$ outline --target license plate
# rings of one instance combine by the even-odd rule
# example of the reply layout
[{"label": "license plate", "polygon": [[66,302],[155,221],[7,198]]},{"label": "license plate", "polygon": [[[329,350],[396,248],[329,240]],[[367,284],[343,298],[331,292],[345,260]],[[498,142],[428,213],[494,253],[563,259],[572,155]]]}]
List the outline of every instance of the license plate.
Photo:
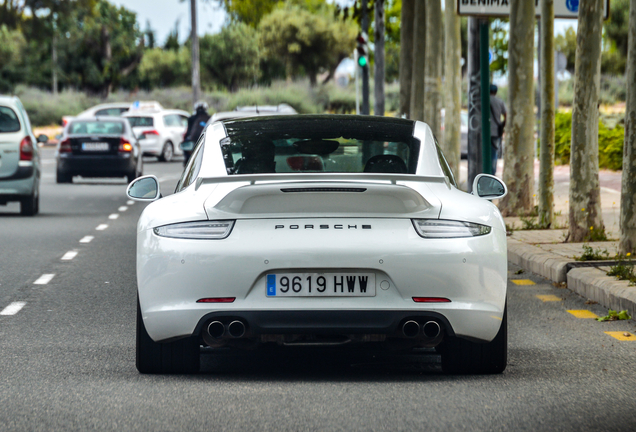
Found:
[{"label": "license plate", "polygon": [[109,144],[105,142],[93,142],[89,143],[82,143],[82,150],[85,151],[108,151],[109,149]]},{"label": "license plate", "polygon": [[304,297],[364,297],[375,296],[376,291],[375,280],[375,274],[371,273],[284,273],[282,274],[271,274],[267,275],[267,297],[274,297],[293,296]]}]

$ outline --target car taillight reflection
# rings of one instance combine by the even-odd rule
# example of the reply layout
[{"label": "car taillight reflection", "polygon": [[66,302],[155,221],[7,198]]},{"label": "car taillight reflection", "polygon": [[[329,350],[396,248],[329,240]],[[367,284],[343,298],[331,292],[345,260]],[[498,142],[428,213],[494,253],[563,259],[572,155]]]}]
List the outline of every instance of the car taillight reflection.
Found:
[{"label": "car taillight reflection", "polygon": [[26,136],[20,143],[20,161],[31,161],[33,157],[33,144],[30,136]]},{"label": "car taillight reflection", "polygon": [[69,153],[72,151],[71,146],[70,139],[68,138],[60,142],[59,152],[62,153]]}]

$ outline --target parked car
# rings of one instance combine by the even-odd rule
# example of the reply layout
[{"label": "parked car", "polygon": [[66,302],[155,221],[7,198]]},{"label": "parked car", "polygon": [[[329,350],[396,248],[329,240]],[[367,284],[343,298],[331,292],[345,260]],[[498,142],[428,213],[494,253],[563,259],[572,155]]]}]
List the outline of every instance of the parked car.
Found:
[{"label": "parked car", "polygon": [[[19,98],[14,96],[0,96],[0,205],[5,205],[9,202],[20,201],[20,214],[27,216],[36,215],[39,211],[39,190],[41,174],[40,157],[36,139],[33,133],[29,118]],[[39,140],[45,140],[46,136],[42,135]]]},{"label": "parked car", "polygon": [[100,116],[120,116],[127,111],[128,111],[131,106],[131,102],[118,102],[114,103],[110,103],[100,104],[90,108],[82,112],[76,116],[62,116],[62,125],[66,126],[70,120],[77,118],[90,118]]},{"label": "parked car", "polygon": [[189,115],[187,111],[164,109],[159,103],[153,102],[131,107],[131,109],[123,115],[131,124],[136,135],[138,136],[143,155],[157,157],[159,161],[170,162],[175,155],[182,155],[183,153],[179,146],[187,129],[187,123]]},{"label": "parked car", "polygon": [[507,263],[506,230],[499,209],[488,200],[505,197],[507,187],[497,178],[483,174],[474,179],[475,196],[459,190],[449,166],[425,123],[393,118],[327,115],[267,117],[218,122],[206,128],[173,194],[162,198],[158,180],[150,175],[131,182],[126,193],[133,200],[154,201],[144,209],[137,226],[137,267],[138,295],[136,365],[141,373],[178,373],[198,371],[201,344],[212,348],[253,349],[266,344],[284,347],[314,345],[365,344],[403,350],[438,346],[444,371],[454,373],[500,373],[507,365],[507,316],[506,309]]},{"label": "parked car", "polygon": [[57,183],[71,183],[74,176],[79,175],[85,177],[118,177],[125,176],[129,182],[142,175],[142,157],[140,147],[128,121],[122,118],[110,117],[72,119],[64,130],[63,136],[58,144],[56,153],[57,167]]}]

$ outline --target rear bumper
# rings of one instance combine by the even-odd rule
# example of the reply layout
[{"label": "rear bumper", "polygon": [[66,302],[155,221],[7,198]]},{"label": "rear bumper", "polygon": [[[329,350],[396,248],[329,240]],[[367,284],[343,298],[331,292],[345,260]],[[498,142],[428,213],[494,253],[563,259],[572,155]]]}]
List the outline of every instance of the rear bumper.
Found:
[{"label": "rear bumper", "polygon": [[123,153],[116,155],[84,156],[63,154],[59,156],[57,164],[58,171],[65,174],[78,175],[89,177],[123,176],[135,170],[136,168],[136,161],[131,153]]},{"label": "rear bumper", "polygon": [[23,197],[32,195],[35,187],[36,187],[39,176],[39,172],[32,164],[25,166],[19,166],[15,173],[9,177],[0,178],[0,203],[18,200]]}]

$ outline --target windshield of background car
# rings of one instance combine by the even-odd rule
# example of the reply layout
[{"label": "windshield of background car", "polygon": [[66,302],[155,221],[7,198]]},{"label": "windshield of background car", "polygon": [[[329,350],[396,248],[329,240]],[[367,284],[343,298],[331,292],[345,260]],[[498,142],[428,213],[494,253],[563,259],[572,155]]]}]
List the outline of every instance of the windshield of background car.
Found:
[{"label": "windshield of background car", "polygon": [[150,127],[154,126],[153,117],[126,117],[132,127]]},{"label": "windshield of background car", "polygon": [[124,131],[124,124],[119,121],[76,121],[70,125],[68,134],[73,135],[82,135],[86,134],[95,135],[102,134],[121,135]]},{"label": "windshield of background car", "polygon": [[107,109],[103,109],[96,111],[95,116],[121,116],[123,113],[128,111],[128,108],[105,108]]},{"label": "windshield of background car", "polygon": [[413,137],[414,122],[408,120],[335,116],[290,116],[231,121],[224,123],[228,137],[220,141],[228,174],[295,173],[303,172],[314,173],[381,173],[416,174],[420,142]]},{"label": "windshield of background car", "polygon": [[21,128],[19,120],[15,112],[11,108],[0,106],[0,133],[18,132]]}]

